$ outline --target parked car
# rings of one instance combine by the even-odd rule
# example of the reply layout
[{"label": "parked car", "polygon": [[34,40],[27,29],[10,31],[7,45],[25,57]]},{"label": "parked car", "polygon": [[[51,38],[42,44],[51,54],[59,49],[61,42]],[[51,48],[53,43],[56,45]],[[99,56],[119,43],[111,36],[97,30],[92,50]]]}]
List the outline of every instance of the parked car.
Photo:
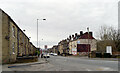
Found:
[{"label": "parked car", "polygon": [[57,53],[53,53],[53,56],[57,56]]},{"label": "parked car", "polygon": [[50,58],[50,57],[49,53],[44,53],[43,56],[45,58]]},{"label": "parked car", "polygon": [[51,55],[55,54],[51,52],[50,55]]}]

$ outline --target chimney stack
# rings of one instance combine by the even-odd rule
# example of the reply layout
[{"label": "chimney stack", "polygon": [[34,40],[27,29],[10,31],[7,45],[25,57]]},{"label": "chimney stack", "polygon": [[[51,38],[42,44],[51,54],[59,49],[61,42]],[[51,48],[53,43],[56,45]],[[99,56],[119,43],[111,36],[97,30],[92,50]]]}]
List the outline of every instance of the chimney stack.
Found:
[{"label": "chimney stack", "polygon": [[75,33],[75,39],[77,39],[78,35],[79,34]]},{"label": "chimney stack", "polygon": [[69,39],[71,40],[71,35],[69,35]]},{"label": "chimney stack", "polygon": [[75,37],[77,37],[77,33],[75,33]]},{"label": "chimney stack", "polygon": [[72,35],[72,38],[74,38],[74,35]]},{"label": "chimney stack", "polygon": [[71,40],[74,40],[74,36],[73,34]]},{"label": "chimney stack", "polygon": [[93,36],[93,33],[91,32],[88,33],[92,36]]},{"label": "chimney stack", "polygon": [[80,36],[83,35],[83,31],[80,31]]}]

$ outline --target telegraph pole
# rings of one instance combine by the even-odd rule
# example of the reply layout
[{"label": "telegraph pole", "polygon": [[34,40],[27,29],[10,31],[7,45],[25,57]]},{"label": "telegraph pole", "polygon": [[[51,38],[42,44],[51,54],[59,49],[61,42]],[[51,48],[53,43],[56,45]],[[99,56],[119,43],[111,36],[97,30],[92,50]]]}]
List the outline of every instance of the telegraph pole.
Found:
[{"label": "telegraph pole", "polygon": [[90,50],[89,43],[89,27],[87,27],[88,33],[88,58],[90,56],[89,53],[89,48]]}]

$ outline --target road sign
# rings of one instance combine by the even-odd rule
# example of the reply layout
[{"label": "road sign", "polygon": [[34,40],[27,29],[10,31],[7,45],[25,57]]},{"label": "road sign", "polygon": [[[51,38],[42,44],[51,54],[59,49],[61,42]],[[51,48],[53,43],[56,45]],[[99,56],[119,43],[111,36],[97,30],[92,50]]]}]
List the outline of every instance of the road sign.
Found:
[{"label": "road sign", "polygon": [[112,46],[106,46],[106,53],[110,53],[112,56]]},{"label": "road sign", "polygon": [[77,55],[77,49],[76,48],[72,48],[72,53],[73,55]]}]

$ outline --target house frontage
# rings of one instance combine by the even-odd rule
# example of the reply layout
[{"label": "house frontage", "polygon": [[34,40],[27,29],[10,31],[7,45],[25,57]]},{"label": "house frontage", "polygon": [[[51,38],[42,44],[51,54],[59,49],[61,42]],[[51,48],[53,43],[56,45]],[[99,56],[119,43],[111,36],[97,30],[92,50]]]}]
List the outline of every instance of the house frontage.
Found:
[{"label": "house frontage", "polygon": [[89,55],[87,54],[93,51],[96,51],[97,49],[97,41],[93,36],[92,32],[89,32],[89,35],[88,32],[83,33],[81,30],[80,35],[77,35],[76,33],[75,37],[72,37],[70,42],[69,43],[69,54],[76,55]]},{"label": "house frontage", "polygon": [[[27,57],[31,54],[33,55],[35,53],[36,47],[32,44],[30,44],[30,40],[26,35],[18,26],[7,13],[5,13],[1,8],[0,10],[0,52],[2,59],[2,60],[0,59],[2,63],[7,63],[16,62],[17,58],[20,57],[26,56]],[[32,46],[34,47],[31,47]]]}]

